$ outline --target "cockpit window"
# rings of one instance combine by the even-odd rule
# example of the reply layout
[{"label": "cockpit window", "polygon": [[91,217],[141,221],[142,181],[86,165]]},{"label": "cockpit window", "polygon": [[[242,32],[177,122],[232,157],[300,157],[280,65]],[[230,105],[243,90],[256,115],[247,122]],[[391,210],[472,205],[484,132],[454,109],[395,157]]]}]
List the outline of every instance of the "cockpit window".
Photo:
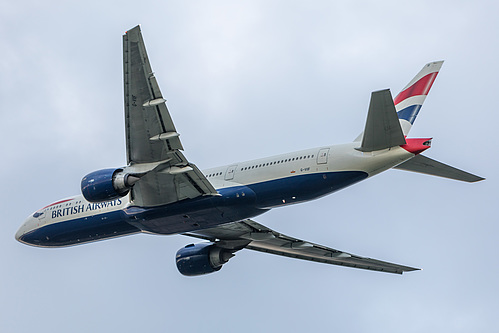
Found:
[{"label": "cockpit window", "polygon": [[34,218],[37,218],[43,215],[45,213],[43,212],[35,212],[33,215]]}]

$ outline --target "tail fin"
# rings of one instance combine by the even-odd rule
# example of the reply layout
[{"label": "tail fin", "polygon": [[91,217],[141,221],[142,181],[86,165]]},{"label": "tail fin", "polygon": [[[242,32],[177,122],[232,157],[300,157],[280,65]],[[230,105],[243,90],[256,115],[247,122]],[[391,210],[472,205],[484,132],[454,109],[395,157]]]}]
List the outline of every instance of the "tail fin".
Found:
[{"label": "tail fin", "polygon": [[438,61],[426,64],[422,69],[403,89],[394,99],[394,103],[403,132],[404,135],[407,136],[413,124],[436,77],[444,61]]}]

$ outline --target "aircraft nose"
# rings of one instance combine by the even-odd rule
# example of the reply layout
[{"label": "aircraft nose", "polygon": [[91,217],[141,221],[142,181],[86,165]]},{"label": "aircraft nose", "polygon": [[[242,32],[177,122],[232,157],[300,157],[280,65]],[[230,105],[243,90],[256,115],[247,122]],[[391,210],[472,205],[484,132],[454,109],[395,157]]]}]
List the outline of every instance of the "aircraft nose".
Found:
[{"label": "aircraft nose", "polygon": [[24,233],[22,229],[22,227],[20,227],[17,231],[15,235],[15,239],[18,241],[20,241],[21,238]]},{"label": "aircraft nose", "polygon": [[35,222],[37,221],[31,217],[25,220],[25,221],[17,231],[15,235],[15,239],[20,242],[25,243],[27,243],[23,240],[23,236],[25,236],[28,232],[32,230],[36,227]]}]

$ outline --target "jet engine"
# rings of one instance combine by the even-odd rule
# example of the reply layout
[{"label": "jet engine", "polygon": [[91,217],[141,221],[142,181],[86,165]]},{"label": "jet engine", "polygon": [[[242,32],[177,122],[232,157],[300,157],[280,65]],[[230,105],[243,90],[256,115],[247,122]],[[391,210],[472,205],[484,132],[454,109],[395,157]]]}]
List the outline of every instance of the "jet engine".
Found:
[{"label": "jet engine", "polygon": [[220,270],[225,263],[234,256],[234,254],[217,246],[212,243],[200,243],[198,244],[190,244],[177,251],[176,258],[176,265],[181,274],[188,276],[196,276],[211,273]]},{"label": "jet engine", "polygon": [[101,170],[95,171],[85,176],[81,182],[81,191],[86,200],[90,202],[99,202],[113,200],[125,196],[136,182],[140,179],[139,177],[134,175],[125,173],[122,169],[105,169]]}]

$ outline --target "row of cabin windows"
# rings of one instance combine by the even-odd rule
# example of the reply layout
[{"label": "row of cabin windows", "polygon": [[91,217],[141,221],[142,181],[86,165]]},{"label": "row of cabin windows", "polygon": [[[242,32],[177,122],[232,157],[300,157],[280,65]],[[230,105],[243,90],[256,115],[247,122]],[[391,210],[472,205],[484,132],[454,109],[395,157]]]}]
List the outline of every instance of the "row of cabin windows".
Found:
[{"label": "row of cabin windows", "polygon": [[78,201],[78,202],[67,203],[63,204],[59,204],[55,206],[51,206],[46,208],[47,211],[58,209],[62,207],[66,207],[74,205],[77,205],[82,203],[82,201]]},{"label": "row of cabin windows", "polygon": [[206,178],[218,176],[222,175],[222,172],[217,172],[219,173],[209,174],[210,175],[205,175]]},{"label": "row of cabin windows", "polygon": [[[248,167],[241,168],[240,171],[243,171],[272,165],[290,162],[305,159],[314,158],[314,155],[306,155],[308,156],[303,156],[287,159],[270,162],[252,166]],[[220,176],[222,175],[222,172],[212,173],[214,174],[205,175],[206,178]]]},{"label": "row of cabin windows", "polygon": [[261,164],[248,167],[241,168],[240,171],[243,171],[257,168],[269,166],[277,164],[285,163],[300,160],[305,159],[314,158],[314,155],[308,155],[306,156],[301,156],[299,157],[275,161]]}]

